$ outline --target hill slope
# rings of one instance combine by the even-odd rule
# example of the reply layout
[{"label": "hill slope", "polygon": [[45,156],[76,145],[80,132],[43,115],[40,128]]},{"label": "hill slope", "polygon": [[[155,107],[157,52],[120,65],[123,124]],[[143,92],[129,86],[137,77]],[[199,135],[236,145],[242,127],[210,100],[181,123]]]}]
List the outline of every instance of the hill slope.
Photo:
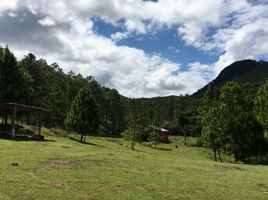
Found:
[{"label": "hill slope", "polygon": [[[256,61],[250,60],[241,60],[243,61],[238,61],[230,65],[221,71],[217,78],[213,80],[215,88],[218,89],[222,88],[228,81],[236,81],[242,83],[251,82],[255,82],[264,81],[266,77],[267,79],[268,77],[268,64],[267,62],[261,63]],[[198,98],[202,98],[206,91],[208,84],[202,88],[192,95],[193,97]]]},{"label": "hill slope", "polygon": [[[87,199],[94,200],[115,200],[119,199],[134,200],[146,199],[163,200],[194,199],[199,200],[216,199],[220,200],[233,199],[267,199],[268,186],[267,181],[268,177],[267,166],[241,165],[230,163],[227,154],[225,162],[221,163],[212,161],[212,151],[201,147],[186,146],[182,144],[182,138],[173,135],[172,143],[158,145],[156,149],[151,148],[147,142],[146,146],[136,145],[134,151],[130,149],[128,143],[119,138],[87,137],[86,142],[79,142],[79,135],[72,134],[68,135],[61,129],[48,129],[43,127],[42,134],[46,136],[44,140],[34,139],[17,133],[15,139],[0,136],[1,155],[0,164],[0,199],[46,199],[83,200]],[[37,127],[23,127],[34,131]],[[177,144],[178,148],[174,148]]]}]

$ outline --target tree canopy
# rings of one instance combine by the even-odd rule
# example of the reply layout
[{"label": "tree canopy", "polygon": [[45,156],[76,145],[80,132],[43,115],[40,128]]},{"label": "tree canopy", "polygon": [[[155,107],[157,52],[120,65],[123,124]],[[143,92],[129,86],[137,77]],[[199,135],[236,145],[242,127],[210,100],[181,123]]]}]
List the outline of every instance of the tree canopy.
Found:
[{"label": "tree canopy", "polygon": [[127,126],[127,130],[125,130],[124,135],[124,139],[131,142],[131,149],[134,150],[134,147],[135,143],[143,143],[142,136],[144,134],[145,116],[142,109],[141,104],[135,99],[130,99],[128,107],[127,123],[128,122]]},{"label": "tree canopy", "polygon": [[99,105],[91,95],[88,89],[84,88],[81,88],[72,103],[70,112],[69,112],[67,117],[65,121],[65,125],[66,129],[72,131],[76,131],[81,134],[81,140],[82,142],[84,136],[89,135],[98,135],[99,128],[101,123],[99,113]]}]

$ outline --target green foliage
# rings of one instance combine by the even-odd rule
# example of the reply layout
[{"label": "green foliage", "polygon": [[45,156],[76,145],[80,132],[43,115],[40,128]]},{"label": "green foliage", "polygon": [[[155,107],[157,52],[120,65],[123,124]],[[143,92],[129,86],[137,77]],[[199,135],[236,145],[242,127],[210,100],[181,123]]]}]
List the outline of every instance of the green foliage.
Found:
[{"label": "green foliage", "polygon": [[90,135],[97,135],[99,130],[100,123],[101,123],[99,115],[99,105],[91,95],[88,89],[84,88],[81,88],[72,103],[70,112],[69,112],[67,117],[65,121],[65,126],[67,130],[72,131],[76,131],[81,134],[81,142],[83,138],[83,136]]},{"label": "green foliage", "polygon": [[196,122],[192,121],[190,121],[194,119],[193,116],[194,116],[193,112],[183,111],[181,112],[177,112],[176,115],[177,121],[179,128],[183,134],[184,136],[184,142],[185,146],[187,144],[186,141],[186,136],[189,135],[190,131],[194,129],[195,129],[194,124]]},{"label": "green foliage", "polygon": [[263,126],[265,130],[268,130],[268,95],[268,79],[265,84],[259,89],[254,102],[254,111],[256,116],[259,121]]},{"label": "green foliage", "polygon": [[16,59],[14,55],[8,48],[9,47],[3,48],[0,47],[0,83],[1,87],[0,96],[0,102],[11,102],[15,103],[32,105],[32,88],[31,86],[32,80],[29,74],[18,64]]},{"label": "green foliage", "polygon": [[134,150],[134,147],[135,143],[139,143],[141,144],[143,142],[142,137],[143,133],[144,135],[145,116],[141,105],[138,100],[134,99],[130,99],[128,107],[127,123],[128,121],[127,129],[124,133],[124,139],[131,142],[131,149]]},{"label": "green foliage", "polygon": [[153,142],[155,146],[155,150],[156,149],[156,145],[162,143],[163,139],[163,136],[161,134],[161,128],[160,128],[158,123],[155,120],[152,125],[153,130],[154,131],[150,133],[148,137],[148,141],[151,142]]},{"label": "green foliage", "polygon": [[208,86],[207,90],[203,98],[203,106],[200,110],[200,116],[202,125],[203,123],[203,128],[201,132],[201,139],[197,142],[201,143],[202,140],[204,147],[212,149],[212,150],[214,154],[214,160],[217,161],[217,151],[218,153],[220,161],[221,159],[220,154],[220,150],[222,146],[222,141],[219,133],[220,131],[218,130],[220,126],[219,121],[217,119],[219,116],[218,106],[216,105],[220,102],[217,102],[218,98],[215,93],[214,84],[212,81]]},{"label": "green foliage", "polygon": [[[239,159],[244,162],[248,158],[254,155],[258,155],[264,153],[265,151],[266,142],[261,124],[258,122],[250,108],[250,102],[247,97],[245,92],[243,92],[243,85],[229,81],[221,90],[220,99],[214,103],[207,103],[207,106],[204,107],[201,119],[203,125],[202,134],[203,141],[205,146],[212,149],[214,153],[218,150],[222,149],[227,152],[234,154],[236,163]],[[208,94],[212,91],[208,90]],[[212,101],[205,101],[208,102],[214,102]],[[204,97],[210,97],[208,95]],[[215,161],[216,159],[216,153],[215,155]]]}]

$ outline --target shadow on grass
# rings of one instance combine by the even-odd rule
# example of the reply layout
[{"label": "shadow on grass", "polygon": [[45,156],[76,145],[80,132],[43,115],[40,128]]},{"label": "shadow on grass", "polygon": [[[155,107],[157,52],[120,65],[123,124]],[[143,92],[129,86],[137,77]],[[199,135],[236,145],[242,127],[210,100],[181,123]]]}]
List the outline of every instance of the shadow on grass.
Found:
[{"label": "shadow on grass", "polygon": [[73,138],[75,137],[70,137],[70,139],[78,142],[82,144],[95,146],[107,148],[104,146],[100,145],[88,142],[86,142]]},{"label": "shadow on grass", "polygon": [[168,151],[172,151],[172,149],[160,148],[156,148],[157,150]]},{"label": "shadow on grass", "polygon": [[4,134],[0,134],[0,139],[9,140],[10,140],[18,142],[23,141],[30,141],[45,142],[56,142],[55,140],[39,139],[32,138],[27,136],[15,136],[15,138],[11,138],[11,135],[6,134],[2,135]]}]

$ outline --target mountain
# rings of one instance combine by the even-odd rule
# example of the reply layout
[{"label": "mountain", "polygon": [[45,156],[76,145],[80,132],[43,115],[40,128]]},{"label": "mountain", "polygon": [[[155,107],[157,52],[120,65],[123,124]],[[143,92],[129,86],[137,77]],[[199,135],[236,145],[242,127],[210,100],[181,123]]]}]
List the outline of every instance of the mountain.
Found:
[{"label": "mountain", "polygon": [[[251,60],[243,60],[241,61],[237,61],[223,69],[219,75],[213,80],[214,84],[216,90],[221,88],[229,81],[236,81],[241,83],[252,82],[256,82],[265,81],[265,78],[268,78],[268,62],[259,62]],[[198,98],[202,98],[206,91],[208,84],[207,85],[200,89],[192,95],[193,97]]]}]

